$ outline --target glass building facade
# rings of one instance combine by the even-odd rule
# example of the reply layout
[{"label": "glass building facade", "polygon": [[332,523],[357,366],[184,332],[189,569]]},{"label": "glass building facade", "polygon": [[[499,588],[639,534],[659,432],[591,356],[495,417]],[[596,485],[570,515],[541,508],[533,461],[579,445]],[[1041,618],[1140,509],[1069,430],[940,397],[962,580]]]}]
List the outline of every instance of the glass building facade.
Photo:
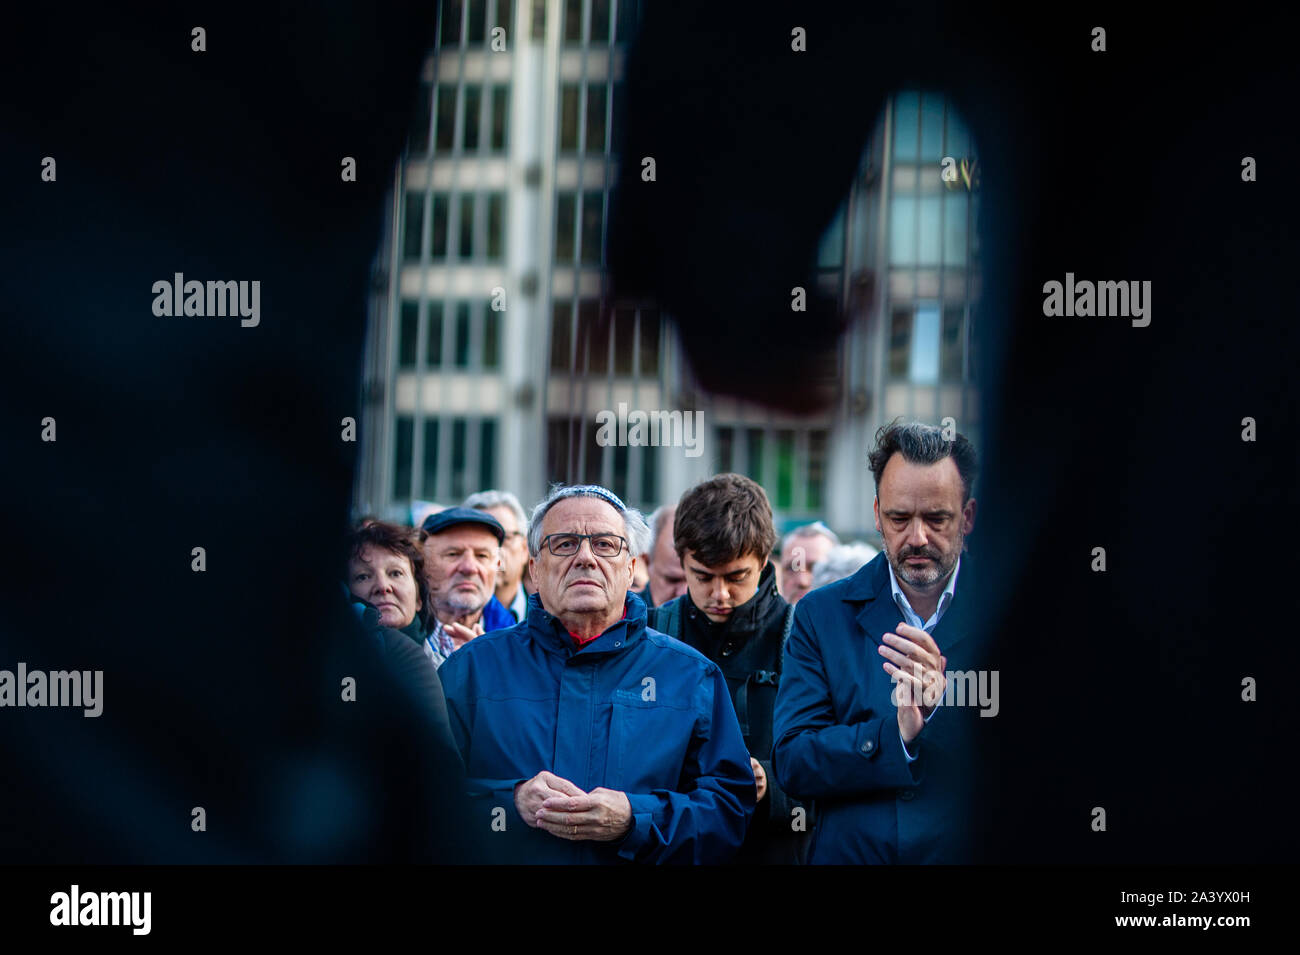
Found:
[{"label": "glass building facade", "polygon": [[[968,132],[942,96],[907,91],[891,98],[819,251],[817,281],[841,300],[852,325],[828,372],[840,395],[834,407],[814,418],[784,416],[705,393],[694,382],[671,328],[653,302],[610,301],[603,244],[616,169],[625,57],[640,12],[637,0],[445,0],[424,73],[405,152],[396,167],[386,233],[376,263],[367,342],[356,512],[408,519],[413,502],[456,503],[488,486],[513,490],[528,507],[555,481],[601,482],[640,508],[653,508],[718,470],[742,470],[765,486],[783,526],[820,518],[851,536],[870,531],[872,490],[864,459],[876,427],[896,416],[934,421],[948,415],[974,440],[978,433],[971,315],[978,296],[978,166]],[[620,408],[703,413],[702,453],[693,457],[679,447],[602,446],[596,415]],[[954,158],[955,182],[941,176],[945,156]]]}]

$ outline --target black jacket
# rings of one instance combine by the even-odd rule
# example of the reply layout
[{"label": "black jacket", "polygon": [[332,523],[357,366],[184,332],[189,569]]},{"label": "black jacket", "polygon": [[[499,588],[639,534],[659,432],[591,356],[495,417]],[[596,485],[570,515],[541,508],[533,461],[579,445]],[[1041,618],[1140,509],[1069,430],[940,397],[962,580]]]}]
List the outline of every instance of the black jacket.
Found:
[{"label": "black jacket", "polygon": [[389,672],[412,697],[419,709],[431,722],[441,748],[445,747],[451,760],[463,769],[451,729],[445,696],[436,666],[424,648],[421,625],[418,617],[401,630],[381,626],[378,610],[361,598],[351,597],[353,606],[372,646],[378,653]]},{"label": "black jacket", "polygon": [[701,652],[723,670],[747,749],[766,772],[768,789],[765,799],[758,803],[745,844],[736,858],[737,863],[794,863],[800,861],[810,823],[799,802],[792,801],[777,784],[771,763],[774,707],[783,663],[783,645],[789,630],[793,609],[779,594],[771,561],[764,566],[756,593],[750,600],[735,609],[726,621],[716,624],[694,605],[689,593],[649,611],[649,625],[678,639]]}]

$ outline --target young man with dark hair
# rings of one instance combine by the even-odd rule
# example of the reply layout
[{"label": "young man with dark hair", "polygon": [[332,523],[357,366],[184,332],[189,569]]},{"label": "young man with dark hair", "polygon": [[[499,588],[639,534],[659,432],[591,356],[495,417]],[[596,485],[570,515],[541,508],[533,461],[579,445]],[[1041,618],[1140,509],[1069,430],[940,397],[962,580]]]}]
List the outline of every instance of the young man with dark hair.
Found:
[{"label": "young man with dark hair", "polygon": [[674,527],[674,545],[686,574],[686,593],[650,611],[649,626],[685,642],[717,664],[725,676],[756,779],[759,799],[746,841],[735,861],[739,863],[798,863],[806,817],[775,783],[771,769],[773,710],[782,667],[783,643],[789,631],[793,608],[780,596],[770,555],[777,539],[770,504],[762,487],[742,474],[721,474],[686,491],[677,506]]}]

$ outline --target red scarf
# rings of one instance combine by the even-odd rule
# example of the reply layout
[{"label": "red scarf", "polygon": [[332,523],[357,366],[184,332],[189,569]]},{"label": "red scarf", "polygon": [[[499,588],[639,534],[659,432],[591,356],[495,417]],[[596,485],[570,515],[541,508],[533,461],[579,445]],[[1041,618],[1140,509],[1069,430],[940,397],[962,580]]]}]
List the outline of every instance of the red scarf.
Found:
[{"label": "red scarf", "polygon": [[[603,634],[597,634],[587,638],[583,638],[572,631],[568,631],[570,636],[576,643],[578,650],[587,644],[601,636]],[[621,619],[626,619],[627,609],[626,604]]]}]

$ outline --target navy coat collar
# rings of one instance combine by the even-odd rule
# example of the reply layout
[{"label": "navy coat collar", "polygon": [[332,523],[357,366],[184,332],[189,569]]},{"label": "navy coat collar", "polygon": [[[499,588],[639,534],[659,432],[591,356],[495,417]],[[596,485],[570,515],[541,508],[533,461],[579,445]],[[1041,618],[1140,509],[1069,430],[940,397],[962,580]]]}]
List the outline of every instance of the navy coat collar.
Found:
[{"label": "navy coat collar", "polygon": [[526,624],[529,635],[548,651],[566,656],[590,656],[621,652],[644,637],[647,619],[647,606],[635,592],[628,591],[625,597],[626,616],[611,626],[595,639],[578,649],[568,631],[561,621],[543,608],[539,594],[533,594],[528,597]]},{"label": "navy coat collar", "polygon": [[[849,579],[842,595],[844,601],[853,604],[862,603],[856,614],[857,625],[875,644],[880,645],[884,633],[893,631],[903,617],[892,597],[886,556],[883,551]],[[974,576],[968,572],[970,563],[969,554],[962,554],[962,569],[951,604],[936,627],[933,636],[940,649],[946,654],[951,647],[968,635],[969,627],[966,611],[973,602]]]}]

